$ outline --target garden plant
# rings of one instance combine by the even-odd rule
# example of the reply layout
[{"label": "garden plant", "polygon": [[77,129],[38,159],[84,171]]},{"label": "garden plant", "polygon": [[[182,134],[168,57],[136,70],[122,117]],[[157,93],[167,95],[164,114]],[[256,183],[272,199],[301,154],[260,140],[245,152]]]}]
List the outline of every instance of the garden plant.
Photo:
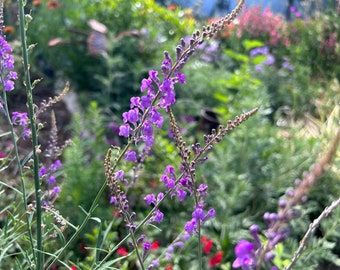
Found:
[{"label": "garden plant", "polygon": [[[191,12],[172,5],[167,8],[161,7],[151,1],[96,0],[77,1],[4,1],[0,1],[0,114],[0,269],[179,269],[340,269],[340,189],[338,144],[340,140],[339,74],[340,54],[339,5],[316,18],[304,18],[294,6],[289,9],[298,18],[290,22],[266,9],[244,7],[246,1],[240,0],[231,13],[223,17],[209,19],[207,25],[193,17]],[[69,98],[76,92],[80,103]]]}]

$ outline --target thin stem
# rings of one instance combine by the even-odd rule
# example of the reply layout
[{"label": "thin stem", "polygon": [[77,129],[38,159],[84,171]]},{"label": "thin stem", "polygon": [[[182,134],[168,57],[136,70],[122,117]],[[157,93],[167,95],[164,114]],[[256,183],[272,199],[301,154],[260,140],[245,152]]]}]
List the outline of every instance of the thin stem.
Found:
[{"label": "thin stem", "polygon": [[38,270],[43,269],[44,260],[43,255],[42,230],[42,217],[41,194],[41,189],[39,177],[39,160],[37,151],[38,147],[38,138],[37,133],[36,120],[34,114],[34,106],[32,92],[32,88],[30,76],[29,71],[28,54],[26,40],[25,18],[24,13],[24,5],[22,0],[18,0],[19,16],[19,22],[20,34],[22,50],[23,61],[24,75],[24,79],[27,97],[28,111],[30,122],[31,133],[32,139],[33,163],[33,169],[36,203],[36,232],[37,236],[36,251],[37,249],[36,258],[36,269]]},{"label": "thin stem", "polygon": [[145,268],[144,269],[144,264],[142,259],[138,250],[138,245],[135,237],[135,233],[133,229],[131,227],[130,229],[129,232],[130,230],[129,236],[130,234],[133,243],[133,247],[134,246],[138,261],[139,261],[141,269],[144,270]]},{"label": "thin stem", "polygon": [[[32,249],[33,255],[34,260],[36,260],[34,244],[33,239],[33,237],[29,215],[27,204],[27,196],[24,178],[21,164],[19,154],[17,142],[17,136],[14,131],[13,124],[10,117],[10,113],[8,108],[6,91],[4,89],[3,94],[3,104],[5,112],[5,115],[10,128],[11,137],[12,139],[15,156],[15,161],[16,161],[19,173],[22,192],[23,202],[25,212],[25,216],[27,229],[29,236],[30,244]],[[3,81],[3,79],[0,80]]]},{"label": "thin stem", "polygon": [[330,206],[326,207],[324,210],[317,219],[314,220],[312,224],[310,224],[309,228],[303,238],[300,242],[300,244],[292,259],[290,263],[284,270],[291,270],[301,255],[302,253],[306,248],[308,241],[323,219],[324,219],[333,211],[340,205],[340,198],[337,199],[337,200],[333,202]]},{"label": "thin stem", "polygon": [[85,228],[92,215],[92,214],[97,207],[98,205],[99,200],[101,197],[101,196],[105,190],[107,185],[107,181],[105,181],[98,192],[86,216],[82,223],[69,240],[59,252],[52,261],[49,265],[46,270],[49,270],[52,266],[58,259],[60,255],[64,253],[71,244],[79,235]]}]

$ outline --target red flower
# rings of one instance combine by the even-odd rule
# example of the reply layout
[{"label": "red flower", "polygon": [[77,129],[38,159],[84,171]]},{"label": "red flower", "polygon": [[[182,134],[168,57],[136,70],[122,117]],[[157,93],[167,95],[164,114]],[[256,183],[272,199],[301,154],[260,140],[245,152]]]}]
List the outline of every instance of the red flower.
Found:
[{"label": "red flower", "polygon": [[61,6],[60,5],[57,1],[58,0],[51,0],[46,4],[49,9],[57,9]]},{"label": "red flower", "polygon": [[15,32],[15,28],[12,26],[5,26],[3,29],[4,34],[11,34]]},{"label": "red flower", "polygon": [[152,178],[151,183],[150,185],[152,189],[155,189],[157,187],[157,183],[155,179],[153,179]]},{"label": "red flower", "polygon": [[203,245],[203,252],[206,254],[210,253],[211,249],[213,245],[213,241],[212,240],[208,240],[206,237],[202,237],[201,241]]},{"label": "red flower", "polygon": [[129,254],[128,253],[125,247],[119,247],[117,250],[117,254],[121,256],[125,256]]},{"label": "red flower", "polygon": [[172,4],[168,5],[167,9],[168,7],[168,10],[173,11],[177,9],[177,6],[175,4]]},{"label": "red flower", "polygon": [[221,263],[221,262],[223,258],[223,253],[222,251],[218,251],[215,255],[215,256],[210,259],[209,263],[209,267],[211,268]]},{"label": "red flower", "polygon": [[73,270],[77,270],[76,266],[71,266],[71,269]]},{"label": "red flower", "polygon": [[37,6],[41,4],[41,0],[35,0],[31,3],[35,6]]},{"label": "red flower", "polygon": [[170,264],[166,266],[165,270],[172,270],[173,268],[174,267]]},{"label": "red flower", "polygon": [[151,249],[156,250],[158,250],[159,246],[159,242],[157,241],[153,242],[151,245]]}]

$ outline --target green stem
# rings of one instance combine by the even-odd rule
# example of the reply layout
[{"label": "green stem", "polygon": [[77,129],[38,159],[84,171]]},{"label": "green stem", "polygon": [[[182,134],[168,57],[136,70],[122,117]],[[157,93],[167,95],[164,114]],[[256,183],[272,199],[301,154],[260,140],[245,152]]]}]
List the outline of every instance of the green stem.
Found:
[{"label": "green stem", "polygon": [[134,246],[138,261],[139,261],[141,269],[143,270],[145,269],[144,266],[143,261],[138,250],[138,245],[135,237],[135,233],[130,227],[130,231],[129,235],[130,235],[133,242],[133,246]]},{"label": "green stem", "polygon": [[37,151],[38,147],[38,140],[37,133],[36,120],[34,114],[34,105],[33,101],[31,80],[29,72],[28,54],[26,40],[25,16],[24,13],[24,4],[22,0],[18,0],[19,16],[19,22],[20,34],[22,50],[23,61],[24,75],[24,80],[26,91],[27,97],[28,111],[30,122],[31,134],[32,140],[33,162],[33,170],[35,191],[36,207],[36,232],[37,236],[36,251],[36,269],[38,270],[43,269],[44,260],[43,255],[42,230],[42,217],[41,194],[41,189],[39,177],[39,160]]},{"label": "green stem", "polygon": [[86,216],[82,223],[69,240],[64,246],[56,255],[55,257],[49,265],[46,270],[49,270],[58,259],[63,252],[64,254],[64,252],[79,235],[85,228],[92,215],[92,214],[97,207],[98,205],[99,200],[101,197],[107,186],[107,181],[105,181],[98,192]]},{"label": "green stem", "polygon": [[[15,157],[19,173],[22,192],[23,202],[25,212],[25,216],[27,229],[29,236],[30,244],[32,249],[34,261],[36,259],[35,255],[35,251],[33,237],[29,215],[27,204],[27,196],[24,178],[22,168],[22,163],[21,165],[19,154],[17,142],[17,137],[14,131],[13,124],[10,117],[10,113],[8,107],[6,91],[4,89],[3,94],[3,104],[7,121],[10,127],[10,131],[14,149]],[[4,81],[3,78],[2,81]]]}]

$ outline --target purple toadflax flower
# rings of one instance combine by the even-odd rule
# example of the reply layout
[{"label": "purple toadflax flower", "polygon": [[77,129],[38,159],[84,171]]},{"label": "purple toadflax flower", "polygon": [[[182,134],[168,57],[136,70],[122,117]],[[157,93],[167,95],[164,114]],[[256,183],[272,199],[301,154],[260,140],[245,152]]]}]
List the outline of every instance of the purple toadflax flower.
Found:
[{"label": "purple toadflax flower", "polygon": [[4,90],[7,91],[12,91],[14,88],[14,82],[17,78],[17,73],[13,71],[14,67],[14,59],[13,55],[11,55],[12,50],[11,46],[7,43],[3,36],[0,36],[0,82],[2,85]]},{"label": "purple toadflax flower", "polygon": [[238,244],[237,244],[235,248],[236,260],[233,262],[232,267],[235,268],[240,268],[240,267],[244,270],[251,270],[256,268],[256,260],[255,255],[254,244],[246,240],[240,240]]}]

